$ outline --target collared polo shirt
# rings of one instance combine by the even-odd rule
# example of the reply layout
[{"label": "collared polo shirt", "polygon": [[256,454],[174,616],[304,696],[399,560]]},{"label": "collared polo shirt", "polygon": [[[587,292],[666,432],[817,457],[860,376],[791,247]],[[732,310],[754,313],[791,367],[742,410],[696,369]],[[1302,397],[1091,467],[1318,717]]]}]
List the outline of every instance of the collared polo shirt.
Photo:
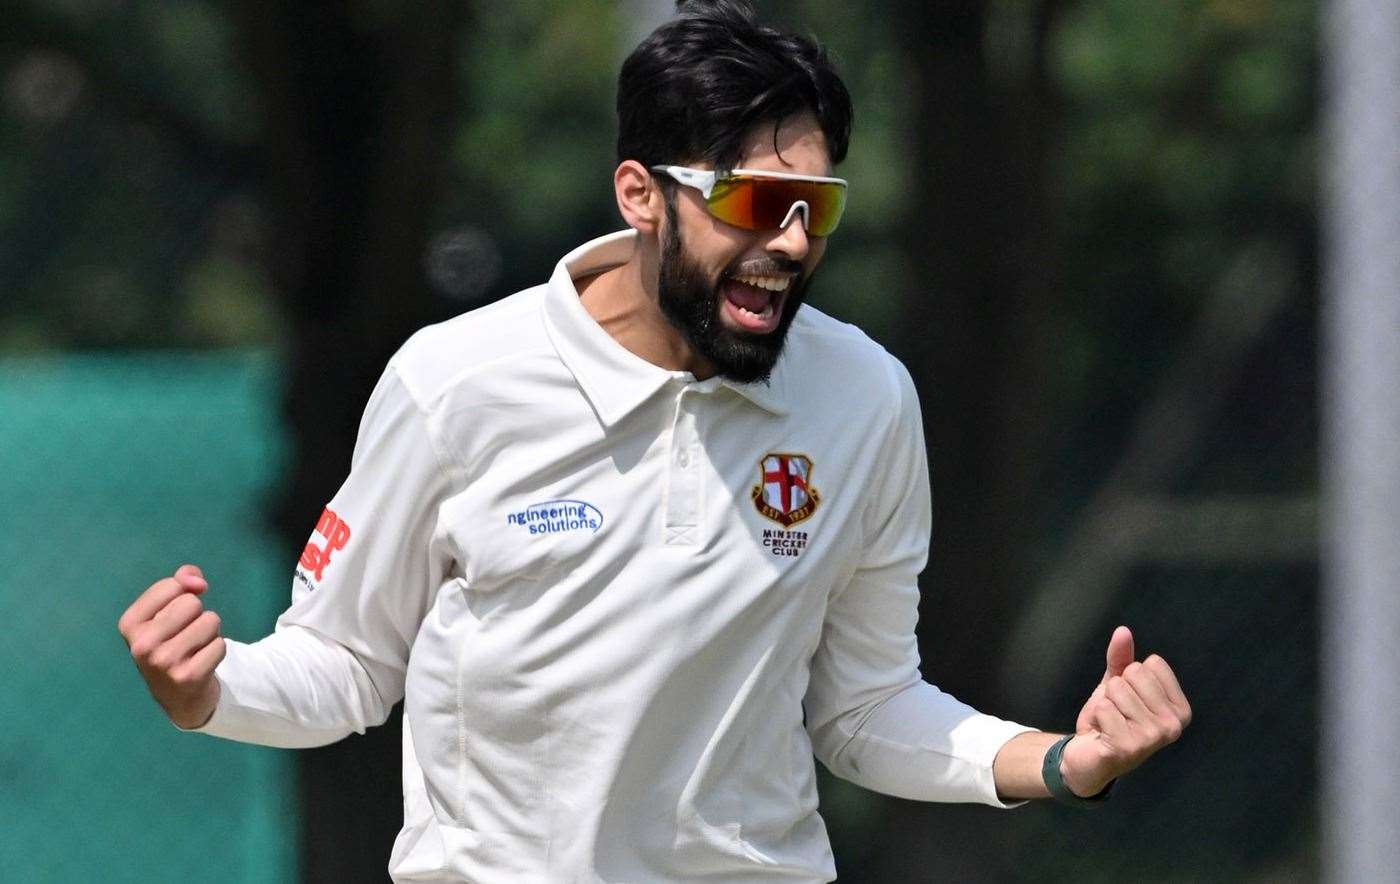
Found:
[{"label": "collared polo shirt", "polygon": [[365,411],[349,478],[322,515],[294,571],[293,600],[271,636],[249,646],[233,642],[220,668],[221,700],[204,732],[279,746],[318,745],[383,721],[392,703],[405,699],[405,823],[389,862],[397,881],[546,882],[829,881],[835,872],[815,790],[813,754],[838,775],[894,796],[999,805],[990,769],[997,750],[1024,727],[978,713],[921,680],[913,626],[931,519],[918,401],[904,367],[860,332],[806,305],[799,310],[769,384],[742,384],[658,368],[621,347],[585,312],[573,280],[627,261],[635,242],[629,231],[590,242],[563,258],[548,283],[419,332],[392,358]]}]

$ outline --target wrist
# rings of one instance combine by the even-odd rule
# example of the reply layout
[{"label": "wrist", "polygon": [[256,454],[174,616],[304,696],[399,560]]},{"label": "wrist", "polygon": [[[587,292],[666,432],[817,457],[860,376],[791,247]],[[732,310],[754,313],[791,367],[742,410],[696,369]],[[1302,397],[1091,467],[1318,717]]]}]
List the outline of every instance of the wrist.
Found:
[{"label": "wrist", "polygon": [[221,694],[220,685],[217,678],[211,677],[210,682],[194,701],[182,704],[177,708],[166,707],[164,711],[172,723],[181,730],[196,730],[208,724],[216,711]]},{"label": "wrist", "polygon": [[[1110,780],[1094,779],[1078,766],[1073,764],[1065,757],[1066,753],[1062,751],[1059,764],[1060,777],[1066,788],[1077,797],[1089,799],[1102,792]],[[1064,749],[1068,749],[1076,735],[1069,735],[1063,739],[1064,743]]]},{"label": "wrist", "polygon": [[1066,735],[1055,742],[1046,753],[1042,765],[1042,776],[1046,787],[1052,798],[1061,803],[1087,808],[1097,807],[1109,796],[1114,781],[1098,782],[1084,778],[1083,774],[1064,762],[1064,750],[1076,735]]}]

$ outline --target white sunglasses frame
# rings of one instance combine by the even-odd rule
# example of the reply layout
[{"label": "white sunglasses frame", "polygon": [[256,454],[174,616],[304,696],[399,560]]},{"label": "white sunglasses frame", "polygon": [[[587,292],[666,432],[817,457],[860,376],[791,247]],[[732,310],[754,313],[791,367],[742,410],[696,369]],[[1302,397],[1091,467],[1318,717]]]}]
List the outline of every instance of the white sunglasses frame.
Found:
[{"label": "white sunglasses frame", "polygon": [[[704,170],[672,165],[657,165],[649,168],[654,172],[662,172],[680,184],[699,190],[703,198],[708,200],[716,183],[721,179],[733,175],[743,175],[764,178],[837,184],[848,188],[848,181],[842,178],[806,175],[773,171],[737,168],[729,170]],[[805,200],[798,200],[793,203],[777,229],[784,231],[800,211],[804,231],[809,229],[809,216],[810,208]]]}]

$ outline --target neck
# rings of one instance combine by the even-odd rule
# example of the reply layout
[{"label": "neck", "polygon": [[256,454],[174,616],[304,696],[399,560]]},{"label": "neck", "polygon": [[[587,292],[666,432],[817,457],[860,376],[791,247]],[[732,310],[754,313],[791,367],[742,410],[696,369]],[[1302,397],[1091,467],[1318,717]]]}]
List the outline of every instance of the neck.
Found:
[{"label": "neck", "polygon": [[714,367],[694,352],[684,338],[661,311],[657,291],[659,252],[654,238],[638,237],[636,246],[627,262],[594,275],[576,280],[575,284],[585,310],[618,344],[643,359],[666,370],[689,372],[701,380],[714,374]]}]

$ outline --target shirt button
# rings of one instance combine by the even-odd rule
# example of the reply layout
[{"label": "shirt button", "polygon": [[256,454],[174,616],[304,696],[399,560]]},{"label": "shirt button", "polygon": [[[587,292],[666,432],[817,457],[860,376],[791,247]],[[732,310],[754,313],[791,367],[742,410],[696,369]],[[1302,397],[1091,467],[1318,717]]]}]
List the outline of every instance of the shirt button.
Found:
[{"label": "shirt button", "polygon": [[679,455],[678,462],[682,468],[687,468],[690,464],[690,458],[688,453],[683,452]]}]

